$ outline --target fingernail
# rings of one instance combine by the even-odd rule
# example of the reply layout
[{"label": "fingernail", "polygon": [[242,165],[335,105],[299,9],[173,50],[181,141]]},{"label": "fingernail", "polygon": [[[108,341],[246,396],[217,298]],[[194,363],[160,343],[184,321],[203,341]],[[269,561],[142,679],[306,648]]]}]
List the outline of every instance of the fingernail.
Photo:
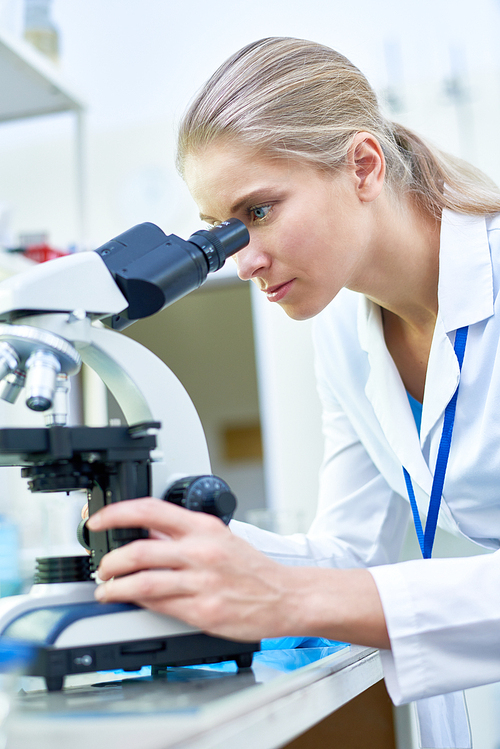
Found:
[{"label": "fingernail", "polygon": [[96,599],[98,600],[102,600],[104,599],[106,595],[105,586],[104,584],[99,584],[96,589],[94,594]]}]

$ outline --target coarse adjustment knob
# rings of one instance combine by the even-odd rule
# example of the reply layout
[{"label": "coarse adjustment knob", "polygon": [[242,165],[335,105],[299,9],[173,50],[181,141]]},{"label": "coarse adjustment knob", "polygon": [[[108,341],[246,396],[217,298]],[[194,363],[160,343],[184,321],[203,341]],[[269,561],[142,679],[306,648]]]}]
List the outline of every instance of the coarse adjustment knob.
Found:
[{"label": "coarse adjustment knob", "polygon": [[163,499],[191,510],[203,512],[217,516],[227,525],[231,519],[237,504],[235,497],[227,483],[219,477],[212,475],[202,475],[200,476],[192,476],[181,479],[172,484],[165,494]]}]

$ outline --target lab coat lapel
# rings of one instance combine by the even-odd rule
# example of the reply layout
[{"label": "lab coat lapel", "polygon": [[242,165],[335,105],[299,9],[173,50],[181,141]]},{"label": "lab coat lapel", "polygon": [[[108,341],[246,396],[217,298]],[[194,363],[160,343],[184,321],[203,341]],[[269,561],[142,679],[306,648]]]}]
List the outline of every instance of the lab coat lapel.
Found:
[{"label": "lab coat lapel", "polygon": [[[360,303],[358,322],[358,332],[361,345],[369,357],[370,371],[365,389],[365,393],[373,408],[381,427],[388,442],[399,461],[424,490],[430,492],[432,477],[422,455],[414,419],[405,389],[398,371],[386,347],[383,330],[380,308],[362,296]],[[401,469],[401,480],[404,475]]]},{"label": "lab coat lapel", "polygon": [[431,430],[443,416],[447,405],[451,399],[459,383],[460,375],[460,370],[453,346],[444,328],[442,318],[438,316],[435,327],[428,365],[423,405],[420,440],[423,446]]}]

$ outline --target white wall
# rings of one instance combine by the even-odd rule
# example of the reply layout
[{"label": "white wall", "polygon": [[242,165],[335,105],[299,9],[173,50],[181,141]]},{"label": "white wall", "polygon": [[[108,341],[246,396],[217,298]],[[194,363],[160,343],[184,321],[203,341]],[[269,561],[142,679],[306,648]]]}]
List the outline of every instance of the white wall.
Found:
[{"label": "white wall", "polygon": [[229,427],[254,425],[259,423],[259,403],[252,329],[252,317],[249,285],[240,282],[215,285],[210,291],[205,287],[191,294],[153,317],[138,322],[126,330],[126,334],[144,345],[164,361],[184,385],[197,410],[208,442],[212,471],[226,480],[237,496],[238,506],[235,518],[246,520],[247,512],[265,506],[263,470],[261,459],[242,458],[238,460],[228,460],[224,448],[224,432]]},{"label": "white wall", "polygon": [[[315,387],[311,333],[311,321],[296,322],[287,317],[277,305],[271,304],[254,285],[252,291],[258,375],[264,445],[268,507],[276,516],[275,527],[289,533],[307,530],[315,514],[318,489],[318,474],[323,452],[320,406]],[[283,517],[289,518],[285,527]]]}]

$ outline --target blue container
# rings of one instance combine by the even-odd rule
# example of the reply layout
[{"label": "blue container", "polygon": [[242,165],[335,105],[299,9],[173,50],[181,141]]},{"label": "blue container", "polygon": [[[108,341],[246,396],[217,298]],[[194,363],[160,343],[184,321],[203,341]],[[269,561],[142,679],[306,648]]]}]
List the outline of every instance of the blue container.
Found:
[{"label": "blue container", "polygon": [[10,596],[17,594],[21,591],[22,583],[19,566],[19,538],[17,526],[6,516],[0,515],[0,597]]}]

